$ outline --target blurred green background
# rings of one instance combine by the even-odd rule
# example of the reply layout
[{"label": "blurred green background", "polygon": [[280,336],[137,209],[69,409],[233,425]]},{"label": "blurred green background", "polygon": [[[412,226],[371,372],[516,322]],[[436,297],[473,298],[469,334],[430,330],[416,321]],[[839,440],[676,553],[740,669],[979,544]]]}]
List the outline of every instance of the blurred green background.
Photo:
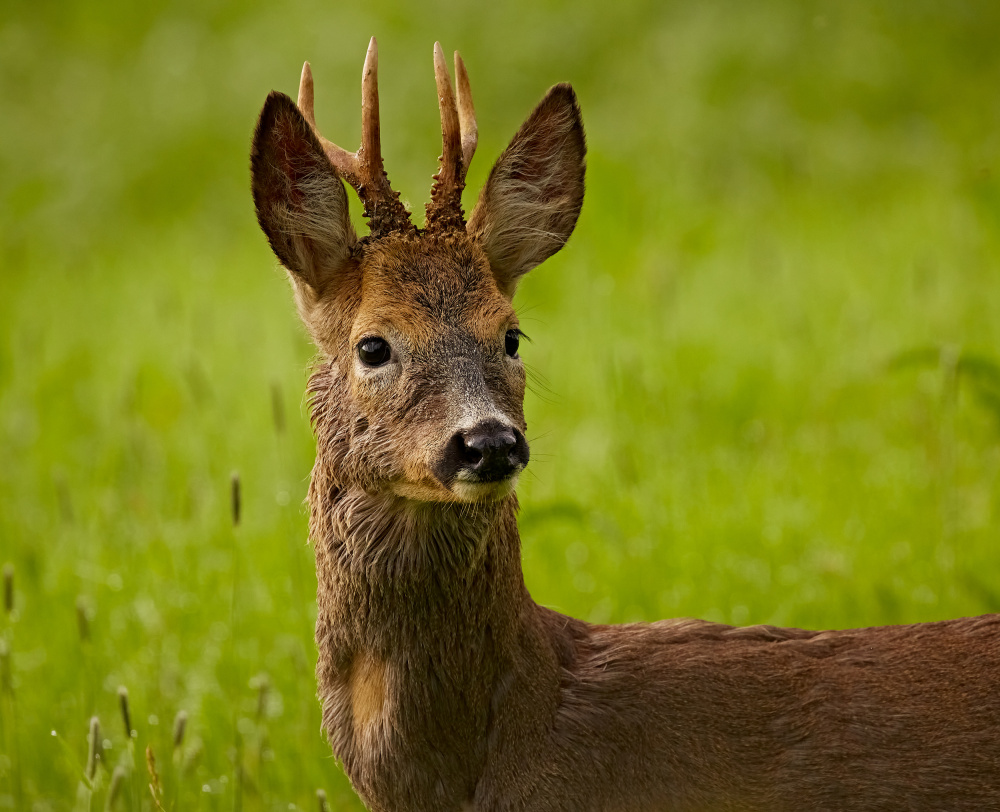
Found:
[{"label": "blurred green background", "polygon": [[[433,41],[461,50],[471,74],[481,136],[467,207],[494,159],[548,85],[571,80],[581,99],[590,147],[585,210],[568,248],[529,277],[517,295],[533,378],[527,408],[533,461],[521,487],[525,575],[537,601],[601,623],[690,615],[728,622],[834,627],[920,621],[1000,610],[997,556],[1000,509],[1000,166],[1000,5],[993,2],[624,2],[376,3],[4,2],[0,17],[0,542],[14,594],[0,621],[0,810],[105,809],[116,766],[123,775],[114,808],[153,809],[144,748],[156,754],[164,809],[315,809],[321,787],[335,809],[360,809],[321,735],[313,675],[314,577],[303,502],[313,451],[303,391],[313,352],[295,316],[287,285],[254,221],[247,170],[250,132],[268,90],[294,92],[303,59],[315,68],[319,127],[349,149],[359,142],[360,70],[369,36],[379,36],[384,155],[395,186],[421,215],[441,145],[431,61]],[[230,474],[242,478],[243,521],[230,522]],[[99,764],[88,769],[88,723],[99,716]],[[132,736],[125,737],[118,687],[129,689]],[[174,744],[177,712],[189,715],[182,742]]]}]

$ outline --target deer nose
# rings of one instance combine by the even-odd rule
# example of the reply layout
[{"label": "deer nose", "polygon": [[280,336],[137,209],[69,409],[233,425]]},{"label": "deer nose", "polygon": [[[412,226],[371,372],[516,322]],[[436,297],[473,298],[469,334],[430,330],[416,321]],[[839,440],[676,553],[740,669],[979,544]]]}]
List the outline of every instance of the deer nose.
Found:
[{"label": "deer nose", "polygon": [[491,427],[460,434],[463,445],[462,458],[466,468],[488,477],[489,471],[505,475],[517,465],[510,458],[510,452],[516,447],[516,440],[512,428],[504,427],[495,430]]},{"label": "deer nose", "polygon": [[486,420],[469,429],[459,431],[450,440],[438,470],[440,477],[446,481],[457,479],[474,482],[496,482],[504,480],[527,464],[529,455],[528,444],[520,431],[497,420]]}]

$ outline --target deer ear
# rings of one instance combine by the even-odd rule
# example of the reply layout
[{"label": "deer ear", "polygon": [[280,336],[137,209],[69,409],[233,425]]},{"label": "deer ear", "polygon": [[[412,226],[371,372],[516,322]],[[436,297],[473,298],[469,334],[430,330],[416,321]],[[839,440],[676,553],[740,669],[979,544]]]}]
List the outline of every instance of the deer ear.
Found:
[{"label": "deer ear", "polygon": [[585,142],[581,117],[575,94],[570,85],[560,84],[552,87],[522,126],[493,168],[468,221],[467,230],[483,247],[491,263],[499,288],[511,298],[521,277],[560,249],[573,231],[581,209],[584,194]]},{"label": "deer ear", "polygon": [[278,259],[292,274],[296,287],[307,284],[318,296],[344,266],[357,239],[349,218],[348,203],[344,186],[312,130],[293,101],[284,94],[273,91],[267,98],[254,133],[251,151],[252,190],[258,221]]}]

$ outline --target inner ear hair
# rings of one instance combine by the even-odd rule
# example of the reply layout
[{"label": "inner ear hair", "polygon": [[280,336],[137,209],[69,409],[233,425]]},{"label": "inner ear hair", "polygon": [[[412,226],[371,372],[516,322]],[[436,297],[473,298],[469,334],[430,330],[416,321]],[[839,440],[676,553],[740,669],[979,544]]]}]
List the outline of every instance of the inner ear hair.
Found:
[{"label": "inner ear hair", "polygon": [[586,146],[581,117],[575,94],[570,85],[560,84],[551,88],[522,126],[493,168],[466,228],[481,244],[489,258],[500,289],[511,297],[522,276],[556,252],[565,244],[574,229],[583,202]]},{"label": "inner ear hair", "polygon": [[344,266],[357,239],[349,218],[347,196],[340,178],[324,152],[313,131],[293,101],[284,94],[273,91],[267,98],[254,133],[251,151],[252,190],[258,221],[278,259],[297,281],[306,282],[317,294],[321,292]]}]

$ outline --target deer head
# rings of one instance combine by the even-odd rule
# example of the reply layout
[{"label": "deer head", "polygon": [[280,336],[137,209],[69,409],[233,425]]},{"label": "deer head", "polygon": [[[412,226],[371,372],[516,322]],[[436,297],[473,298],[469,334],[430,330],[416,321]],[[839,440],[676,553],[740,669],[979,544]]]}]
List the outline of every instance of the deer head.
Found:
[{"label": "deer head", "polygon": [[[362,86],[362,144],[352,154],[321,137],[313,114],[313,80],[308,62],[304,65],[297,106],[288,96],[274,91],[268,96],[254,133],[251,158],[253,195],[259,222],[293,286],[299,313],[324,358],[324,383],[314,387],[314,412],[321,454],[331,458],[338,488],[355,488],[427,502],[486,502],[508,495],[529,458],[522,407],[526,375],[517,349],[521,334],[511,301],[520,277],[564,246],[575,225],[583,200],[585,141],[575,94],[568,84],[556,85],[546,94],[497,161],[467,222],[460,207],[466,172],[476,146],[477,132],[468,78],[460,57],[455,53],[456,97],[440,45],[435,45],[434,58],[442,126],[443,150],[423,228],[416,228],[385,173],[380,148],[376,42],[372,39],[364,66]],[[357,191],[370,226],[370,235],[359,240],[351,224],[343,179]]]}]

